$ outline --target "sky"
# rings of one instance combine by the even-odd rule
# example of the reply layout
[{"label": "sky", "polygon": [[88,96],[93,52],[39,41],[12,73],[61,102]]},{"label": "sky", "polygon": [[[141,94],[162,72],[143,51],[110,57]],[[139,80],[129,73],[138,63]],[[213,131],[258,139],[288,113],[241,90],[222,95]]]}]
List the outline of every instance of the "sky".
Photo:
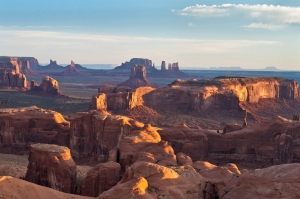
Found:
[{"label": "sky", "polygon": [[33,0],[1,0],[0,15],[0,56],[31,56],[37,58],[40,63],[48,63],[51,58],[62,64],[69,63],[72,59],[75,63],[84,64],[120,64],[133,58],[150,58],[158,68],[163,60],[168,63],[179,62],[179,67],[184,68],[222,67],[237,66],[250,69],[256,69],[274,66],[280,69],[295,70],[300,70],[300,0],[251,0],[246,1],[200,0],[72,0],[53,0],[49,1]]}]

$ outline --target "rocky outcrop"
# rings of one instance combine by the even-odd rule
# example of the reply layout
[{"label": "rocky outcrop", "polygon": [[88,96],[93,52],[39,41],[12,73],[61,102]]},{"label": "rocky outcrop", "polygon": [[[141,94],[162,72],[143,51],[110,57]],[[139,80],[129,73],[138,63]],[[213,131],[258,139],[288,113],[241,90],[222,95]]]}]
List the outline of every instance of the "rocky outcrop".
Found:
[{"label": "rocky outcrop", "polygon": [[59,85],[58,81],[48,76],[44,76],[42,80],[42,84],[38,85],[35,81],[32,80],[31,82],[31,86],[30,91],[34,93],[46,95],[55,96],[60,95],[59,90]]},{"label": "rocky outcrop", "polygon": [[230,125],[226,125],[224,128],[222,133],[225,134],[225,133],[229,133],[234,131],[241,130],[243,128],[242,125],[236,124],[228,124]]},{"label": "rocky outcrop", "polygon": [[1,151],[7,151],[13,153],[21,153],[28,148],[30,144],[35,143],[53,143],[66,146],[69,146],[70,135],[69,134],[69,122],[66,121],[61,114],[54,111],[41,109],[36,107],[26,107],[28,108],[5,109],[0,109],[0,145]]},{"label": "rocky outcrop", "polygon": [[16,58],[4,57],[0,57],[0,88],[8,88],[17,89],[26,90],[27,86],[26,76],[20,72],[19,60]]},{"label": "rocky outcrop", "polygon": [[104,114],[100,112],[95,111],[91,111],[87,113],[78,113],[74,115],[70,118],[71,123],[70,132],[70,148],[74,157],[79,160],[94,161],[98,162],[117,161],[118,155],[119,143],[122,137],[129,135],[133,130],[140,129],[143,125],[143,124],[124,116]]},{"label": "rocky outcrop", "polygon": [[299,184],[299,180],[297,177],[299,170],[299,164],[283,164],[262,169],[258,169],[251,171],[247,171],[241,174],[236,183],[232,183],[231,186],[227,186],[226,194],[219,195],[221,199],[242,198],[249,199],[255,198],[259,199],[268,198],[285,198],[290,199],[298,197],[300,185]]},{"label": "rocky outcrop", "polygon": [[69,193],[73,193],[75,189],[76,177],[76,165],[72,158],[70,151],[67,147],[60,146],[56,145],[40,144],[34,144],[30,146],[30,150],[28,170],[25,177],[25,180],[37,184],[55,189],[64,192]]},{"label": "rocky outcrop", "polygon": [[[113,188],[101,194],[98,198],[118,198],[123,195],[128,196],[128,198],[149,198],[169,198],[173,199],[198,198],[203,198],[203,192],[206,182],[206,180],[195,171],[192,167],[188,166],[176,167],[168,168],[164,166],[146,162],[137,162],[127,169],[122,180]],[[143,191],[147,189],[147,192]]]},{"label": "rocky outcrop", "polygon": [[65,193],[46,187],[41,186],[16,178],[10,177],[12,176],[4,176],[0,177],[0,191],[1,189],[0,196],[2,198],[7,198],[22,199],[26,198],[35,199],[47,198],[64,199],[88,199],[88,198],[92,199],[91,197],[87,197],[81,196]]},{"label": "rocky outcrop", "polygon": [[[101,104],[107,104],[107,110],[124,110],[131,109],[137,106],[145,104],[144,103],[144,101],[143,96],[148,93],[149,93],[155,89],[151,87],[142,87],[135,89],[130,89],[129,87],[121,86],[107,85],[102,86],[98,89],[99,94],[92,97],[96,99],[92,101],[91,107],[96,107],[96,103]],[[100,94],[102,93],[106,94],[106,99],[104,95]]]},{"label": "rocky outcrop", "polygon": [[124,82],[119,84],[118,86],[124,86],[132,88],[136,88],[144,86],[156,87],[154,84],[149,81],[146,77],[146,67],[143,65],[134,65],[131,69],[130,79]]},{"label": "rocky outcrop", "polygon": [[119,148],[120,152],[120,156],[119,160],[123,170],[124,170],[131,165],[136,162],[141,161],[145,161],[167,166],[173,166],[177,164],[176,160],[176,156],[172,147],[167,143],[169,142],[162,141],[160,136],[157,131],[158,129],[153,127],[150,125],[146,125],[143,129],[139,130],[132,131],[129,135],[121,139]]},{"label": "rocky outcrop", "polygon": [[120,164],[111,161],[106,163],[102,163],[94,167],[88,172],[86,177],[83,182],[82,187],[82,195],[87,196],[91,196],[95,197],[108,190],[114,186],[119,182],[120,178],[120,168],[121,170]]},{"label": "rocky outcrop", "polygon": [[96,95],[95,94],[92,98],[92,101],[90,105],[90,110],[97,110],[101,109],[103,110],[107,110],[107,98],[105,93],[100,93]]}]

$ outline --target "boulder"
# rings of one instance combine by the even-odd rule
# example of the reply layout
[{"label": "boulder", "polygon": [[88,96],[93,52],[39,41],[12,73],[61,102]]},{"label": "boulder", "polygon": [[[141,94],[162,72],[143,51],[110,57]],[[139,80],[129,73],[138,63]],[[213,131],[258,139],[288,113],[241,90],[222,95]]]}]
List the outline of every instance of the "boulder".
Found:
[{"label": "boulder", "polygon": [[92,196],[94,197],[98,196],[103,192],[108,190],[114,186],[119,182],[120,178],[120,171],[121,167],[118,163],[110,161],[110,162],[103,163],[99,164],[91,169],[87,174],[86,178],[83,180],[82,189],[82,195],[87,196]]},{"label": "boulder", "polygon": [[178,165],[188,165],[192,166],[193,164],[193,162],[191,158],[185,154],[181,152],[177,153],[176,156]]},{"label": "boulder", "polygon": [[76,177],[76,165],[72,158],[71,153],[69,148],[61,146],[56,145],[42,144],[34,144],[30,146],[30,150],[28,170],[25,177],[25,180],[33,183],[52,188],[56,190],[68,193],[72,193],[75,191]]}]

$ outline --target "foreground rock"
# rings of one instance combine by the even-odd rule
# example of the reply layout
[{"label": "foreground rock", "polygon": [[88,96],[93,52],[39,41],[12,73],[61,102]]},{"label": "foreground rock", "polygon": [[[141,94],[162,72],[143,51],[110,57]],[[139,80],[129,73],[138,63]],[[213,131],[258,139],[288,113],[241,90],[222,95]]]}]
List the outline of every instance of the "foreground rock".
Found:
[{"label": "foreground rock", "polygon": [[44,76],[42,80],[42,82],[39,86],[33,79],[31,82],[31,86],[30,90],[31,92],[43,95],[55,96],[59,96],[60,94],[59,89],[59,85],[58,81],[48,76]]},{"label": "foreground rock", "polygon": [[35,199],[47,198],[62,199],[87,199],[92,197],[87,197],[69,194],[65,193],[52,189],[34,184],[20,179],[14,178],[10,176],[3,176],[1,177],[0,178],[0,197],[3,198],[7,198],[22,199],[26,198]]},{"label": "foreground rock", "polygon": [[34,106],[32,107],[9,109],[0,109],[0,147],[1,151],[6,151],[12,153],[22,153],[27,150],[30,144],[35,143],[54,143],[60,145],[69,146],[70,134],[69,132],[70,128],[70,124],[63,117],[60,113],[54,111],[42,109]]},{"label": "foreground rock", "polygon": [[82,194],[80,195],[89,196],[94,196],[94,197],[98,196],[103,192],[108,190],[114,186],[119,182],[120,178],[120,171],[121,167],[118,163],[110,161],[106,163],[102,163],[92,168],[87,174],[87,176],[84,180],[82,186]]},{"label": "foreground rock", "polygon": [[66,147],[56,145],[40,144],[34,144],[30,146],[30,150],[28,170],[25,177],[25,180],[33,183],[52,188],[56,190],[68,193],[72,193],[75,191],[76,177],[76,165],[72,158],[70,150]]},{"label": "foreground rock", "polygon": [[169,142],[162,141],[160,136],[157,131],[158,129],[153,127],[150,125],[145,125],[143,129],[133,131],[128,135],[120,140],[120,163],[123,170],[124,170],[131,165],[136,162],[145,161],[162,165],[169,166],[173,166],[177,165],[176,156],[172,147],[167,143]]},{"label": "foreground rock", "polygon": [[123,178],[116,186],[105,192],[98,197],[101,198],[119,198],[123,195],[128,197],[126,198],[161,198],[182,199],[189,198],[203,198],[203,191],[206,184],[206,180],[201,176],[191,167],[187,166],[167,168],[167,167],[151,163],[145,162],[137,162],[127,169]]},{"label": "foreground rock", "polygon": [[131,69],[130,79],[124,82],[119,84],[118,86],[124,86],[129,87],[134,89],[137,88],[144,86],[157,87],[147,79],[146,74],[146,67],[143,65],[134,65]]}]

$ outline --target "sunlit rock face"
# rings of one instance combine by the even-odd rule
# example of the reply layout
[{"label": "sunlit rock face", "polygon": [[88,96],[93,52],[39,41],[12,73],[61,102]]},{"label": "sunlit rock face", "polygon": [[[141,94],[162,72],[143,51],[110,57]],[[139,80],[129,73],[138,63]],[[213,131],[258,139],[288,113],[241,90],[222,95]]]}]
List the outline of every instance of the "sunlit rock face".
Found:
[{"label": "sunlit rock face", "polygon": [[82,159],[86,158],[87,159],[96,161],[101,162],[107,162],[108,160],[117,161],[119,145],[121,138],[129,134],[134,130],[142,128],[144,124],[141,123],[124,116],[116,115],[111,115],[105,112],[89,111],[91,112],[79,113],[73,115],[70,119],[71,124],[70,131],[70,146],[73,155],[77,158]]},{"label": "sunlit rock face", "polygon": [[26,76],[22,73],[20,67],[19,62],[21,63],[19,59],[17,58],[4,57],[0,57],[0,88],[13,89],[17,89],[26,90],[27,86]]},{"label": "sunlit rock face", "polygon": [[26,150],[30,144],[35,143],[53,143],[66,146],[69,146],[69,141],[70,137],[69,134],[70,124],[65,120],[61,114],[54,111],[42,109],[34,106],[32,107],[19,108],[7,109],[0,109],[0,148],[7,150],[9,150],[14,153],[18,153],[18,151]]},{"label": "sunlit rock face", "polygon": [[43,95],[47,95],[54,96],[60,95],[59,89],[59,85],[58,81],[51,77],[47,76],[46,76],[42,78],[42,83],[39,85],[32,80],[31,82],[31,86],[30,90],[31,92]]},{"label": "sunlit rock face", "polygon": [[55,189],[64,192],[69,193],[73,193],[75,189],[76,179],[76,165],[72,158],[71,153],[69,148],[61,146],[56,145],[42,144],[34,144],[30,146],[30,150],[28,170],[24,179],[30,182]]}]

